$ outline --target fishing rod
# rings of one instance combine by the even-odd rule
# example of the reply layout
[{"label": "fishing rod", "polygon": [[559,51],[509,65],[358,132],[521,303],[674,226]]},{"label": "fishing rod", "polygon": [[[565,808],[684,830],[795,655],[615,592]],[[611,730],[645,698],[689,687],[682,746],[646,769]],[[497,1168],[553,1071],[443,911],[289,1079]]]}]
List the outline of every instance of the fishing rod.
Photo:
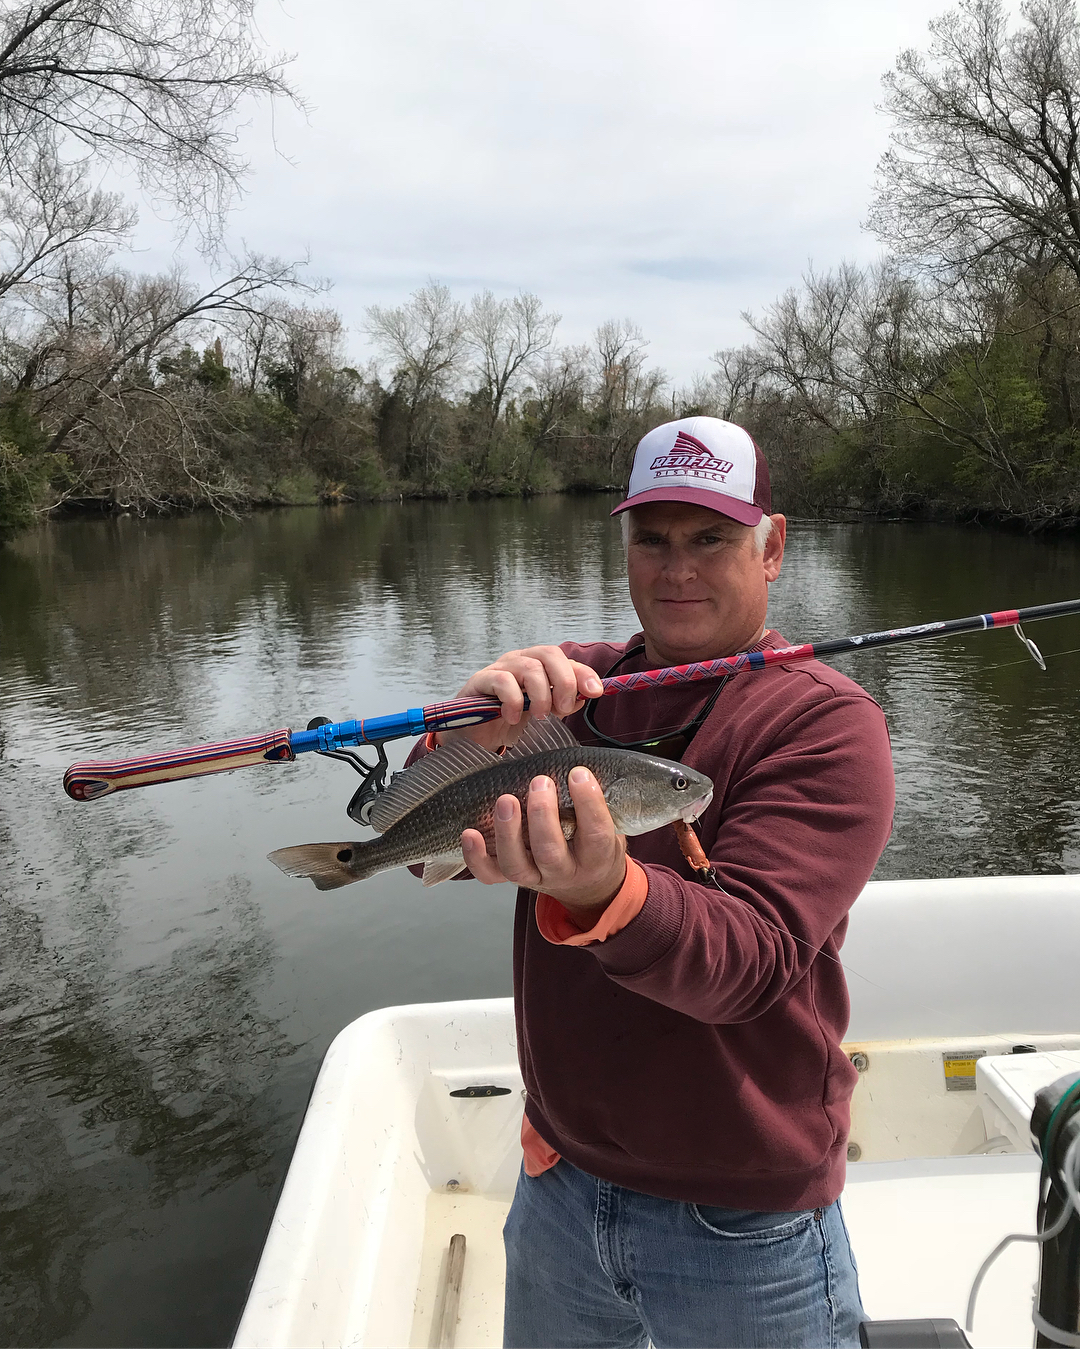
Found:
[{"label": "fishing rod", "polygon": [[[347,762],[365,777],[347,810],[361,824],[383,786],[388,765],[383,745],[390,740],[477,725],[499,718],[502,706],[497,699],[480,696],[451,699],[391,715],[334,722],[318,717],[304,730],[282,729],[237,739],[119,760],[87,761],[74,764],[64,773],[63,788],[74,801],[91,801],[120,790],[218,773],[256,764],[290,762],[299,754],[314,752]],[[690,683],[855,651],[970,632],[1012,627],[1040,668],[1047,668],[1038,648],[1023,632],[1022,623],[1080,613],[1080,598],[1047,604],[773,649],[743,652],[719,659],[604,678],[601,697]],[[374,746],[378,757],[372,765],[353,752],[360,746]]]}]

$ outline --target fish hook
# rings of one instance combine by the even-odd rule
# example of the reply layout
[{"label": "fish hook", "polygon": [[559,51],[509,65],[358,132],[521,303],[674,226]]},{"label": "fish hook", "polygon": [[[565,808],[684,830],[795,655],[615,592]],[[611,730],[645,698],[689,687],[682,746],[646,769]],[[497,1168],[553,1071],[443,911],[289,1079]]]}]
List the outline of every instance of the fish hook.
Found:
[{"label": "fish hook", "polygon": [[1022,626],[1019,622],[1014,625],[1014,631],[1028,653],[1042,671],[1046,671],[1046,665],[1045,660],[1037,645],[1024,633]]}]

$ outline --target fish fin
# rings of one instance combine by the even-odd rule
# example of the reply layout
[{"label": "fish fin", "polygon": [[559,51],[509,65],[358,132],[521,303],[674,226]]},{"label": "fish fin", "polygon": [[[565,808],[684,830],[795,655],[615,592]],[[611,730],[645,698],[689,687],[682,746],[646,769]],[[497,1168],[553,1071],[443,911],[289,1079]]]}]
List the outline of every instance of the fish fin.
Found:
[{"label": "fish fin", "polygon": [[[360,842],[303,844],[272,851],[267,858],[288,875],[310,879],[319,890],[335,889],[363,878],[350,869],[348,865],[359,851],[370,845]],[[348,851],[348,858],[342,857]]]},{"label": "fish fin", "polygon": [[515,744],[506,748],[502,756],[503,760],[519,758],[545,751],[578,746],[579,742],[561,720],[553,716],[549,716],[542,719],[531,721]]},{"label": "fish fin", "polygon": [[394,777],[388,789],[378,796],[370,812],[369,821],[372,828],[382,833],[445,786],[483,768],[488,768],[500,761],[496,754],[464,738],[439,747]]},{"label": "fish fin", "polygon": [[466,864],[460,851],[431,859],[425,863],[421,881],[425,887],[432,886],[452,878],[466,869]]}]

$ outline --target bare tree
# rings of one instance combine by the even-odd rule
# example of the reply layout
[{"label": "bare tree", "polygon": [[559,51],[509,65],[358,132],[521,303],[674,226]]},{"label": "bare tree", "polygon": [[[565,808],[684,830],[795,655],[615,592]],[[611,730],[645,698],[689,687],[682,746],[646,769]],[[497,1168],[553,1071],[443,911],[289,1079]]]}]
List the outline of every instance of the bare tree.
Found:
[{"label": "bare tree", "polygon": [[648,344],[639,327],[629,318],[608,320],[600,324],[594,332],[594,345],[593,364],[600,388],[600,395],[603,400],[618,399],[629,374],[640,369],[644,363]]},{"label": "bare tree", "polygon": [[368,308],[365,329],[382,356],[390,361],[398,372],[408,380],[412,397],[417,400],[434,393],[442,393],[459,371],[465,343],[466,316],[462,305],[453,299],[448,287],[433,281],[415,292],[406,304],[388,309],[376,305]]},{"label": "bare tree", "polygon": [[[318,373],[334,370],[341,362],[344,328],[340,315],[330,308],[288,304],[281,300],[267,307],[274,320],[269,335],[265,380],[293,411],[298,407],[310,380]],[[265,310],[250,317],[258,319]]]},{"label": "bare tree", "polygon": [[961,277],[995,257],[1038,271],[1062,264],[1080,278],[1080,32],[1073,0],[1029,0],[1021,6],[1021,25],[1011,33],[1001,0],[965,0],[959,8],[932,23],[929,52],[904,51],[894,72],[885,77],[885,107],[895,121],[891,147],[879,165],[879,184],[868,222],[880,238],[902,254]]},{"label": "bare tree", "polygon": [[[0,376],[8,390],[6,416],[14,406],[33,424],[34,457],[54,485],[44,504],[51,507],[73,497],[104,499],[138,509],[202,503],[225,509],[251,491],[251,485],[223,454],[223,447],[244,441],[245,412],[226,397],[231,382],[220,341],[212,343],[200,364],[191,344],[213,336],[213,324],[240,317],[256,306],[266,308],[266,292],[294,281],[290,267],[250,257],[217,287],[202,293],[178,270],[158,276],[131,275],[79,251],[59,258],[54,272],[41,278],[22,307],[7,306]],[[275,447],[267,445],[259,461],[268,467],[275,460]],[[278,352],[289,350],[283,339]]]},{"label": "bare tree", "polygon": [[760,353],[752,346],[745,345],[741,347],[717,350],[711,359],[716,369],[694,386],[693,394],[695,402],[707,403],[711,413],[725,420],[745,419],[755,404],[758,387],[762,380],[764,372]]},{"label": "bare tree", "polygon": [[872,319],[867,323],[869,287],[867,273],[854,265],[843,265],[834,272],[806,274],[801,290],[791,289],[767,308],[761,319],[749,313],[743,317],[759,339],[758,349],[761,369],[798,397],[809,414],[835,433],[859,419],[873,417],[875,388],[870,384],[865,337],[876,325]]},{"label": "bare tree", "polygon": [[219,453],[221,416],[210,393],[196,384],[183,387],[112,384],[81,421],[73,444],[77,452],[70,455],[65,487],[55,494],[56,505],[71,497],[107,497],[118,506],[138,511],[167,510],[178,504],[204,504],[229,513],[244,494],[245,484]]},{"label": "bare tree", "polygon": [[489,449],[507,393],[527,370],[531,361],[549,348],[561,315],[543,313],[543,304],[535,295],[523,292],[511,299],[498,300],[489,289],[473,297],[466,321],[465,340],[474,353],[482,392],[487,399],[488,429],[487,448]]},{"label": "bare tree", "polygon": [[802,291],[789,291],[759,318],[745,316],[758,337],[763,372],[792,397],[809,416],[837,438],[856,437],[884,499],[902,497],[903,481],[888,480],[895,453],[914,436],[928,439],[951,457],[978,467],[986,492],[996,493],[996,506],[1017,518],[1049,519],[1060,509],[1044,493],[1045,471],[1032,458],[1028,440],[1036,439],[1044,404],[1010,354],[1010,344],[1022,336],[1013,325],[1002,324],[1002,312],[1008,298],[968,285],[946,289],[918,285],[897,266],[887,263],[866,270],[847,265],[832,273],[807,275]]},{"label": "bare tree", "polygon": [[124,207],[118,195],[89,189],[84,172],[77,167],[65,166],[48,152],[42,154],[14,187],[0,188],[0,299],[34,285],[54,263],[58,255],[70,254],[74,249],[102,243],[116,244],[127,234],[135,214]]},{"label": "bare tree", "polygon": [[[41,391],[38,410],[50,431],[44,453],[53,455],[64,449],[69,438],[113,391],[122,374],[148,384],[150,363],[161,355],[164,343],[198,322],[247,312],[269,288],[297,285],[292,266],[253,255],[237,263],[231,275],[202,294],[177,271],[157,278],[133,277],[121,272],[104,275],[84,295],[77,338],[62,349],[54,343],[60,369]],[[55,306],[59,315],[66,310],[65,273],[57,279],[65,303]]]},{"label": "bare tree", "polygon": [[646,349],[648,344],[638,326],[627,319],[605,321],[595,331],[592,358],[594,381],[593,397],[598,429],[606,442],[607,482],[614,485],[618,480],[632,440],[640,429],[640,419],[656,405],[667,378],[663,370],[646,370]]},{"label": "bare tree", "polygon": [[366,329],[380,355],[393,365],[393,385],[405,403],[405,451],[402,469],[406,478],[418,473],[424,485],[432,481],[438,456],[438,420],[434,405],[447,393],[460,373],[465,349],[466,312],[444,284],[432,281],[414,293],[406,304],[394,308],[368,307]]},{"label": "bare tree", "polygon": [[34,166],[42,154],[85,155],[99,164],[120,161],[134,167],[145,190],[174,204],[181,219],[197,222],[206,240],[219,241],[224,214],[247,166],[237,149],[236,124],[241,102],[250,95],[282,96],[299,101],[282,76],[284,58],[264,59],[253,32],[254,0],[39,0],[35,3],[9,5],[0,18],[0,170],[13,185],[34,178]]},{"label": "bare tree", "polygon": [[524,405],[529,451],[523,477],[526,488],[535,487],[536,462],[539,455],[553,460],[555,448],[581,417],[587,387],[590,352],[588,346],[565,347],[554,353],[546,351],[541,359],[534,363]]},{"label": "bare tree", "polygon": [[265,377],[275,355],[275,341],[279,321],[280,301],[272,299],[257,299],[247,308],[225,318],[222,323],[228,342],[228,363],[238,380],[239,386],[253,394]]}]

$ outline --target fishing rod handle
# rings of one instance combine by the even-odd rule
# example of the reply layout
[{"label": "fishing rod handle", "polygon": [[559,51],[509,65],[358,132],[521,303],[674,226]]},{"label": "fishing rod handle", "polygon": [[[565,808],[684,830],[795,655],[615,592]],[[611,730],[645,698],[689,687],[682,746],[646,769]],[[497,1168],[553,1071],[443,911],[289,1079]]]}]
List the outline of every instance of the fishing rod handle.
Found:
[{"label": "fishing rod handle", "polygon": [[65,771],[63,782],[64,790],[73,800],[87,802],[121,790],[218,773],[259,763],[291,761],[294,757],[288,728],[234,740],[196,746],[174,751],[157,752],[125,760],[89,761],[74,764]]},{"label": "fishing rod handle", "polygon": [[480,698],[452,700],[394,715],[329,723],[303,731],[278,730],[240,739],[154,753],[126,760],[86,761],[72,765],[64,774],[63,789],[75,801],[88,802],[121,790],[225,772],[257,764],[293,761],[299,753],[348,749],[437,730],[477,724],[497,718],[502,710],[498,701]]}]

